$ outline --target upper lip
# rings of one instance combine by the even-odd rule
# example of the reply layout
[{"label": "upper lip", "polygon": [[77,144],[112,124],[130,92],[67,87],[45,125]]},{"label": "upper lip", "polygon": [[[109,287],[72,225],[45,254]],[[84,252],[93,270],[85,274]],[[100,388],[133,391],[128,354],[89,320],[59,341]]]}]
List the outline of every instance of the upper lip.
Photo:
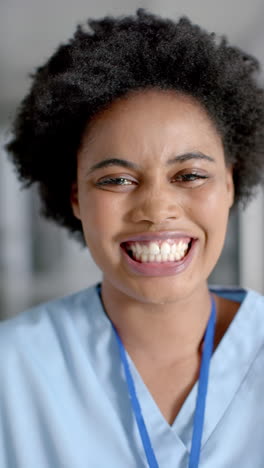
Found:
[{"label": "upper lip", "polygon": [[129,235],[122,239],[121,243],[129,242],[144,241],[151,241],[167,239],[174,239],[185,238],[196,239],[196,237],[186,231],[163,231],[159,232],[144,232],[136,234],[133,234]]}]

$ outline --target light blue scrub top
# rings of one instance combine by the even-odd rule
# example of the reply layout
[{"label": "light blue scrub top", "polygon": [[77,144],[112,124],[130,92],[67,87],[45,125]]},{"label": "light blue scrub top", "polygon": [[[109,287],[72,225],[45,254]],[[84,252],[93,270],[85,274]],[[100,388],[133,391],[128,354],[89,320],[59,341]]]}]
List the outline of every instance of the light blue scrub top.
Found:
[{"label": "light blue scrub top", "polygon": [[[116,340],[110,323],[103,310],[96,288],[92,287],[74,295],[39,306],[0,324],[0,468],[140,468],[147,467],[144,451],[132,412]],[[212,357],[200,463],[201,468],[264,468],[264,298],[252,291],[218,289],[218,294],[240,302],[240,308]],[[145,421],[160,468],[187,468],[190,449],[197,384],[193,388],[182,407],[172,427],[166,422],[130,360],[131,368]]]}]

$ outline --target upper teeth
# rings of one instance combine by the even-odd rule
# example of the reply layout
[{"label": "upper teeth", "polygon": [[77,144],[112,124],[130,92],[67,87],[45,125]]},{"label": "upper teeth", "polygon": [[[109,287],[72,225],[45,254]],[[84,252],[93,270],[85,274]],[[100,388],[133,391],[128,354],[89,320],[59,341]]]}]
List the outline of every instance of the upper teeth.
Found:
[{"label": "upper teeth", "polygon": [[160,244],[153,241],[149,243],[138,243],[140,242],[130,243],[129,247],[132,251],[135,258],[143,262],[155,262],[174,261],[179,260],[183,258],[188,248],[188,243],[183,241],[170,243],[165,241]]}]

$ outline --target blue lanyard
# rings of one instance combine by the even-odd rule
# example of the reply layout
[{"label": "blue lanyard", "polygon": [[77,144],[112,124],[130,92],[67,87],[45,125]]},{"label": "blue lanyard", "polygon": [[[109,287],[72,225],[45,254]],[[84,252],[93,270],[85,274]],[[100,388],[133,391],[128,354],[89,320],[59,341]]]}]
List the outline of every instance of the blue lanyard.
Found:
[{"label": "blue lanyard", "polygon": [[[214,298],[211,296],[211,314],[206,328],[203,351],[199,377],[199,382],[194,419],[191,450],[189,460],[189,468],[198,468],[200,456],[205,410],[206,397],[208,385],[210,361],[213,349],[215,327],[216,315],[216,310]],[[121,360],[123,364],[127,384],[133,410],[145,452],[149,467],[152,468],[159,468],[150,440],[137,396],[133,379],[129,366],[124,346],[114,325],[112,324],[116,337],[119,348]]]}]

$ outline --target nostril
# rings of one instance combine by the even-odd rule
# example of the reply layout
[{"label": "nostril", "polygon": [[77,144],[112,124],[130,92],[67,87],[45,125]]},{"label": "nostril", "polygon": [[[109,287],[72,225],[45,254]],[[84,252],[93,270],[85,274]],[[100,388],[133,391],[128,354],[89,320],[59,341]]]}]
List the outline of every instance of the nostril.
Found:
[{"label": "nostril", "polygon": [[131,217],[134,222],[147,221],[157,225],[162,224],[166,222],[175,220],[179,218],[182,214],[183,209],[181,205],[177,199],[175,201],[175,195],[172,200],[172,198],[166,197],[164,193],[159,191],[158,193],[146,193],[140,198],[132,209],[131,213]]},{"label": "nostril", "polygon": [[180,213],[168,213],[168,210],[158,210],[156,207],[155,209],[151,208],[145,209],[137,208],[133,213],[132,218],[134,222],[149,222],[156,225],[163,225],[169,221],[173,221],[179,219],[180,215]]}]

